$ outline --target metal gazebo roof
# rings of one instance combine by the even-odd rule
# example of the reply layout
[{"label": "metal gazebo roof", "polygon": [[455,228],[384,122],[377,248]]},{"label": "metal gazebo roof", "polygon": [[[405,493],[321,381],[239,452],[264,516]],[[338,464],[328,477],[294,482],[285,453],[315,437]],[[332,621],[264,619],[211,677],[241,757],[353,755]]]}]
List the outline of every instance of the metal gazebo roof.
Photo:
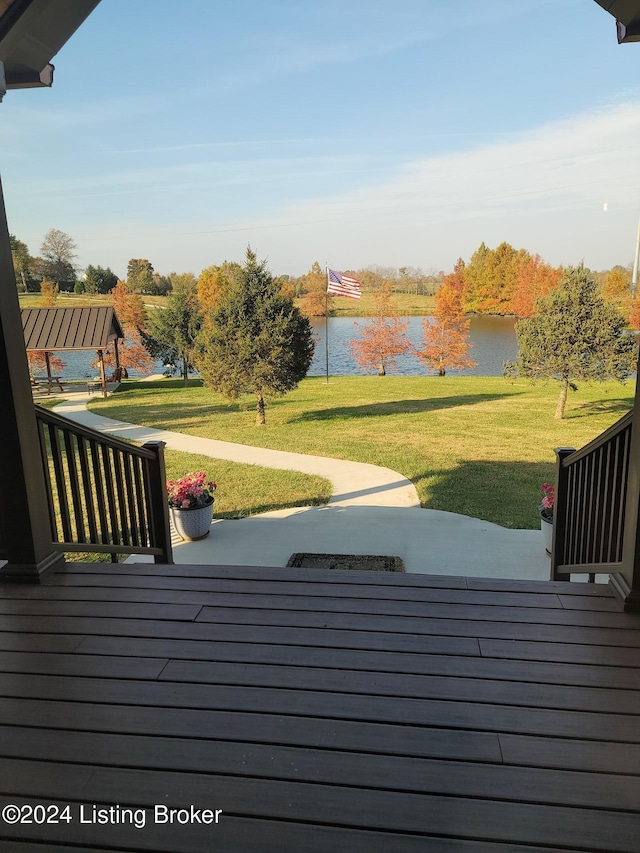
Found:
[{"label": "metal gazebo roof", "polygon": [[99,307],[57,307],[23,308],[21,312],[26,349],[30,351],[105,350],[111,341],[125,337],[122,328],[113,308],[109,306]]}]

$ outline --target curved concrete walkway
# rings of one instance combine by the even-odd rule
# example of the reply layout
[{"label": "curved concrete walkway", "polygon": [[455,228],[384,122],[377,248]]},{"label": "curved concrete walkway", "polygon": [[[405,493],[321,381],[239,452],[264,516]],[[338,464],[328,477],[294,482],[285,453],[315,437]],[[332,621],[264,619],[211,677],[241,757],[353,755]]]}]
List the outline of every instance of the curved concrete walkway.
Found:
[{"label": "curved concrete walkway", "polygon": [[[285,566],[292,553],[377,554],[401,557],[408,572],[461,576],[545,580],[549,578],[549,560],[543,549],[540,530],[510,530],[488,522],[454,513],[421,509],[414,486],[398,473],[377,466],[329,458],[277,451],[195,437],[173,432],[138,426],[102,417],[86,410],[88,394],[74,393],[55,409],[77,422],[109,434],[138,441],[163,440],[169,447],[233,461],[320,475],[332,482],[333,494],[328,506],[279,510],[237,520],[215,519],[209,536],[199,542],[183,542],[174,537],[174,559],[177,564],[203,564],[269,566]],[[151,558],[132,556],[127,562],[150,562]]]},{"label": "curved concrete walkway", "polygon": [[104,433],[140,442],[163,440],[170,449],[200,454],[214,458],[277,469],[288,470],[320,476],[330,481],[333,490],[329,504],[341,506],[419,507],[420,503],[415,487],[407,478],[389,469],[373,465],[331,458],[262,448],[203,438],[175,432],[136,425],[103,417],[87,410],[86,405],[90,397],[84,393],[74,393],[73,397],[55,407],[57,411],[81,424]]}]

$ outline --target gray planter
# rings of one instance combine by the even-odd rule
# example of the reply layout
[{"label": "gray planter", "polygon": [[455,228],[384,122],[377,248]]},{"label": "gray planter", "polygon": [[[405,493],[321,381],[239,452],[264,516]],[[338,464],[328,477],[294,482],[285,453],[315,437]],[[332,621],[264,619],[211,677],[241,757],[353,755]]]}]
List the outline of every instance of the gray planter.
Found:
[{"label": "gray planter", "polygon": [[553,530],[553,519],[547,518],[541,514],[540,517],[541,529],[546,553],[551,556]]},{"label": "gray planter", "polygon": [[169,508],[171,522],[175,530],[182,540],[187,541],[196,541],[205,538],[209,533],[212,521],[213,505],[213,501],[206,506],[185,509]]}]

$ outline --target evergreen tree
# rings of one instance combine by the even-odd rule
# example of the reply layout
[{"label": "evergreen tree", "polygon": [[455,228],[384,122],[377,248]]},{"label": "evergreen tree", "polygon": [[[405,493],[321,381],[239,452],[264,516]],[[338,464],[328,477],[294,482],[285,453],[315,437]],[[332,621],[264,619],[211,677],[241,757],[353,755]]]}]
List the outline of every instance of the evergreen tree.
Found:
[{"label": "evergreen tree", "polygon": [[127,268],[127,286],[130,291],[139,292],[145,294],[149,294],[154,293],[155,286],[153,277],[154,269],[151,263],[146,259],[135,259],[133,258],[129,260]]},{"label": "evergreen tree", "polygon": [[95,267],[89,264],[86,269],[83,277],[85,293],[94,294],[107,294],[118,284],[118,278],[108,266],[105,270],[99,265]]},{"label": "evergreen tree", "polygon": [[31,289],[30,285],[32,276],[31,271],[32,260],[27,245],[10,233],[9,237],[12,257],[16,280],[16,286],[19,292],[27,292]]},{"label": "evergreen tree", "polygon": [[143,343],[153,357],[162,359],[164,363],[175,367],[180,362],[184,384],[188,385],[188,372],[193,366],[194,347],[202,324],[202,317],[194,286],[193,290],[179,289],[168,295],[166,307],[149,313],[147,319],[147,330],[142,330],[141,335]]},{"label": "evergreen tree", "polygon": [[625,320],[616,307],[605,302],[598,292],[598,286],[583,267],[567,268],[557,288],[537,301],[535,317],[518,322],[516,328],[519,350],[517,364],[505,367],[531,379],[552,378],[560,381],[560,392],[555,417],[563,418],[569,388],[575,379],[602,381],[609,379],[625,380],[636,367],[637,348],[633,337],[624,332]]},{"label": "evergreen tree", "polygon": [[266,268],[266,262],[258,263],[255,253],[248,247],[245,263],[239,275],[229,282],[209,316],[210,321],[204,326],[198,349],[197,364],[206,385],[234,400],[247,392],[257,397],[257,425],[265,424],[265,394],[281,395],[297,387],[298,382],[305,377],[313,357],[314,344],[310,323],[293,304],[292,299],[283,292],[280,284]]}]

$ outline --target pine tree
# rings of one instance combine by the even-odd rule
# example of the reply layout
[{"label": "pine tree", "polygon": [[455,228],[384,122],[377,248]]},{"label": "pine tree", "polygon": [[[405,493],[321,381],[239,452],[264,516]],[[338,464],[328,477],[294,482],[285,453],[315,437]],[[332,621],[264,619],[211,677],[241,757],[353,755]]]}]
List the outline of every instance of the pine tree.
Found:
[{"label": "pine tree", "polygon": [[202,316],[194,285],[192,289],[180,289],[172,292],[167,299],[166,308],[149,313],[147,321],[147,331],[143,331],[141,337],[145,346],[153,357],[162,359],[166,364],[173,365],[180,361],[184,385],[188,385],[188,373],[194,362],[194,348],[202,323]]},{"label": "pine tree", "polygon": [[270,394],[281,395],[297,387],[298,382],[305,377],[312,361],[314,346],[310,323],[293,304],[291,297],[283,293],[281,285],[266,268],[266,262],[257,263],[256,254],[248,247],[245,263],[240,273],[222,295],[201,333],[197,356],[197,364],[206,385],[232,399],[236,399],[243,394],[253,394],[257,399],[256,424],[265,425],[265,395]]},{"label": "pine tree", "polygon": [[508,365],[507,369],[514,368],[521,375],[532,379],[551,378],[560,382],[560,391],[555,417],[563,418],[569,388],[577,380],[603,381],[609,379],[625,380],[636,367],[637,348],[633,337],[625,332],[625,319],[616,307],[605,302],[598,292],[598,286],[582,265],[576,268],[567,268],[557,288],[538,301],[536,316],[515,324],[519,349],[517,365]]}]

